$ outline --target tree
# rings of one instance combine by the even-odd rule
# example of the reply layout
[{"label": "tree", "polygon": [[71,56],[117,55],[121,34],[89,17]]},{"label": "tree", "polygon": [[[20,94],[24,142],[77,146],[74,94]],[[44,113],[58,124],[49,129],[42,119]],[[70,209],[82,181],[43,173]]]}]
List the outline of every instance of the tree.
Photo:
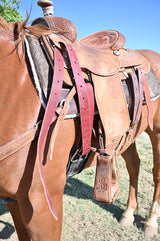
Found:
[{"label": "tree", "polygon": [[21,12],[19,10],[20,4],[22,0],[0,0],[0,16],[4,18],[7,22],[16,21],[18,20],[23,21],[23,18]]}]

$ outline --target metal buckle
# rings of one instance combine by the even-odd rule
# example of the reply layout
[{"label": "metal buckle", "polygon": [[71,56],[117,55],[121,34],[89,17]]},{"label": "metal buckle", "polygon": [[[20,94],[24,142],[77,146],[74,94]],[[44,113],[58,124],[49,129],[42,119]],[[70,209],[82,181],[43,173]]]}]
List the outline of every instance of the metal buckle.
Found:
[{"label": "metal buckle", "polygon": [[119,56],[120,55],[119,50],[114,50],[113,53],[117,56]]},{"label": "metal buckle", "polygon": [[66,99],[62,99],[59,105],[61,107],[63,107],[63,105],[66,101],[68,104],[69,105],[70,105],[69,101]]},{"label": "metal buckle", "polygon": [[127,78],[129,78],[129,77],[128,73],[124,70],[123,72],[122,70],[123,75]]}]

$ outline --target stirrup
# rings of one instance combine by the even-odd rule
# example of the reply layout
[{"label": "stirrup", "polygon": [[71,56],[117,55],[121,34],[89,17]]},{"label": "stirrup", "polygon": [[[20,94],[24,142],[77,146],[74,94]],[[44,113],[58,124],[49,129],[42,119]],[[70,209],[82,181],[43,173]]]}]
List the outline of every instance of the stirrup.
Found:
[{"label": "stirrup", "polygon": [[116,159],[106,155],[102,155],[100,154],[97,158],[97,163],[95,180],[94,189],[94,196],[95,200],[102,202],[113,203],[117,196],[119,191],[119,176]]}]

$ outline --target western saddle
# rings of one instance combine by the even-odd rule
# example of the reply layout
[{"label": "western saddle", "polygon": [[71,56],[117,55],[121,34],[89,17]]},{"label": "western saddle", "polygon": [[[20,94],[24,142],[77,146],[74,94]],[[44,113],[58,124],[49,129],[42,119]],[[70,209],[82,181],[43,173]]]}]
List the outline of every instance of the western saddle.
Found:
[{"label": "western saddle", "polygon": [[[96,174],[94,190],[94,196],[96,200],[110,203],[114,201],[119,190],[119,179],[116,158],[116,154],[122,152],[134,138],[132,131],[141,118],[141,110],[144,96],[149,109],[148,117],[148,121],[151,129],[153,125],[152,120],[152,115],[150,107],[150,98],[148,94],[148,87],[144,75],[150,71],[150,65],[146,59],[138,52],[125,48],[125,37],[117,31],[111,30],[107,30],[94,33],[87,36],[78,41],[76,28],[72,22],[66,19],[59,17],[47,16],[33,21],[32,25],[42,24],[51,29],[62,29],[65,31],[61,35],[57,34],[52,34],[48,36],[42,36],[40,39],[42,45],[48,56],[52,56],[51,52],[56,48],[61,52],[64,58],[65,66],[64,71],[63,84],[72,88],[75,84],[77,93],[81,119],[81,124],[82,140],[78,144],[78,156],[85,155],[91,150],[98,152]],[[99,146],[95,148],[90,147],[90,141],[85,141],[86,136],[91,139],[94,107],[93,90],[94,88],[94,96],[99,115],[100,116],[98,125],[99,135]],[[130,91],[133,98],[131,111],[128,110],[127,103],[121,82],[125,80],[129,86]],[[90,122],[87,127],[85,126],[86,118],[86,114]],[[85,135],[85,131],[91,132]],[[87,108],[88,112],[83,113]],[[54,64],[56,64],[56,59],[54,59]],[[80,143],[84,147],[80,148]],[[52,65],[53,65],[53,59],[51,59]],[[77,82],[76,78],[79,78]]]}]

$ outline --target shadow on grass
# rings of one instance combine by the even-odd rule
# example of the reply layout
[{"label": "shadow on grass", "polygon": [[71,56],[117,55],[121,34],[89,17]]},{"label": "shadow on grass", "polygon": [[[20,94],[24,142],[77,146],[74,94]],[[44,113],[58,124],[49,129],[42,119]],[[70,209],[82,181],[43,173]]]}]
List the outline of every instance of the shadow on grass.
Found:
[{"label": "shadow on grass", "polygon": [[0,199],[0,215],[2,215],[9,212],[5,204],[4,204],[2,199]]},{"label": "shadow on grass", "polygon": [[10,238],[10,237],[15,231],[14,227],[10,224],[8,222],[0,221],[0,224],[3,224],[4,226],[4,227],[0,232],[0,240],[4,240]]},{"label": "shadow on grass", "polygon": [[[92,200],[93,204],[94,203],[108,212],[110,212],[117,220],[119,222],[123,212],[124,212],[124,209],[123,209],[118,206],[121,206],[121,202],[118,200],[115,201],[115,204],[100,203],[93,198],[93,188],[90,186],[86,184],[75,178],[70,178],[72,179],[68,179],[65,187],[64,194],[66,195],[75,197],[79,199],[87,199]],[[138,229],[143,229],[145,219],[138,215],[135,215],[135,224]]]},{"label": "shadow on grass", "polygon": [[91,202],[93,202],[105,210],[113,214],[114,217],[119,221],[122,214],[124,210],[119,207],[118,204],[120,204],[119,200],[116,201],[117,205],[113,204],[102,203],[97,201],[93,198],[93,188],[90,186],[86,184],[75,178],[70,178],[72,179],[68,179],[65,187],[64,194],[75,197],[79,199],[88,199],[93,201]]},{"label": "shadow on grass", "polygon": [[[0,240],[5,240],[10,238],[11,236],[15,231],[15,230],[14,226],[7,222],[5,222],[1,220],[0,221],[0,225],[4,226],[2,227],[4,228],[0,229]],[[2,199],[0,199],[0,216],[4,214],[9,212],[5,204],[4,204]]]},{"label": "shadow on grass", "polygon": [[144,228],[144,224],[145,226],[146,219],[143,218],[143,217],[139,215],[135,215],[135,219],[134,223],[137,228],[141,230],[145,229]]}]

